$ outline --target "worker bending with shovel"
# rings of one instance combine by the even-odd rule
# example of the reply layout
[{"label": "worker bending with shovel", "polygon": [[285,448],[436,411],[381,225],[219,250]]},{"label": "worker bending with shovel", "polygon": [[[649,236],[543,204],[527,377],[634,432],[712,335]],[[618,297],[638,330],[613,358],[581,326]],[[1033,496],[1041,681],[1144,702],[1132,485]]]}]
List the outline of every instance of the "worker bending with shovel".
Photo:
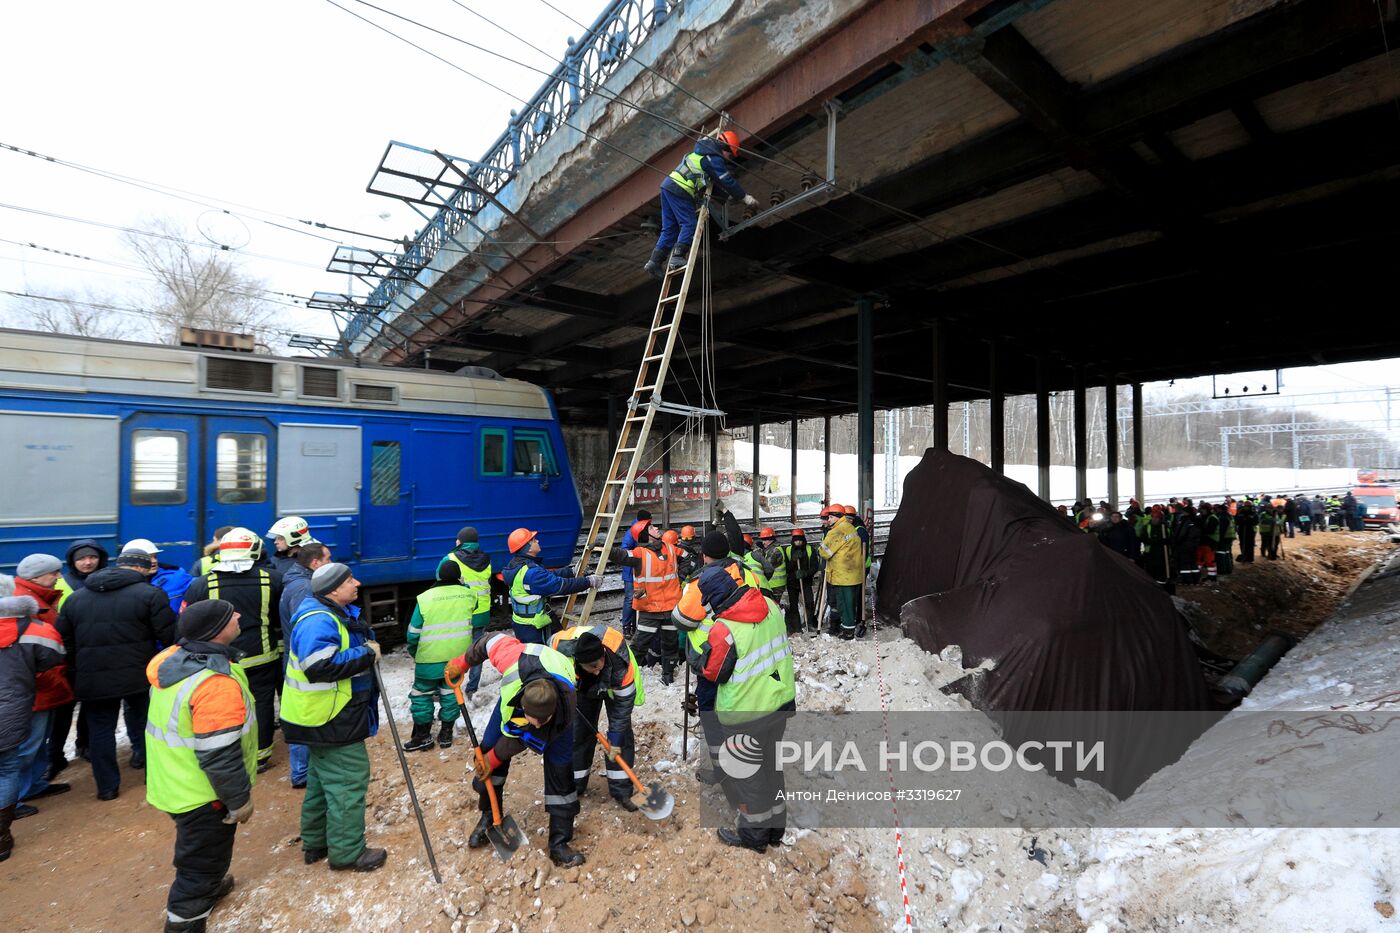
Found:
[{"label": "worker bending with shovel", "polygon": [[[572,627],[554,636],[552,647],[573,660],[577,677],[578,713],[586,727],[576,731],[573,748],[574,788],[580,796],[586,792],[597,740],[597,726],[603,707],[607,710],[606,749],[608,764],[605,770],[611,796],[618,805],[631,813],[639,809],[631,799],[633,792],[632,780],[622,766],[635,767],[635,743],[632,725],[632,709],[644,701],[642,681],[634,656],[619,630],[598,624]],[[614,760],[620,754],[621,762]]]},{"label": "worker bending with shovel", "polygon": [[466,653],[447,662],[444,676],[457,688],[464,674],[476,665],[488,661],[501,675],[501,694],[480,742],[473,787],[479,795],[481,815],[467,842],[472,849],[492,844],[504,859],[522,840],[519,830],[493,806],[503,792],[511,759],[528,747],[543,756],[544,801],[549,817],[549,847],[552,863],[562,867],[581,866],[587,859],[570,847],[579,806],[572,772],[576,703],[576,674],[573,660],[547,645],[526,644],[511,635],[498,634],[474,643]]}]

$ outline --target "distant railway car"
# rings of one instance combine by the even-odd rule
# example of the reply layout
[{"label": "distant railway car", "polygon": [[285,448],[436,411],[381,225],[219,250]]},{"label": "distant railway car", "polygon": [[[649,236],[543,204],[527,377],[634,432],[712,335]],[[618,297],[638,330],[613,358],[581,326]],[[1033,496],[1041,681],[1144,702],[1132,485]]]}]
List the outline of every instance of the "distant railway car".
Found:
[{"label": "distant railway car", "polygon": [[413,596],[419,588],[403,586],[430,580],[461,525],[475,525],[498,570],[505,563],[508,532],[523,525],[541,533],[544,563],[555,567],[571,562],[582,515],[553,404],[543,389],[518,380],[371,366],[314,358],[300,359],[0,330],[0,443],[7,463],[0,475],[0,570],[12,573],[17,561],[33,551],[63,556],[68,541],[96,537],[112,554],[128,538],[147,537],[162,547],[161,562],[189,567],[219,525],[241,525],[263,534],[278,516],[305,516],[316,538],[353,566],[373,609]]}]

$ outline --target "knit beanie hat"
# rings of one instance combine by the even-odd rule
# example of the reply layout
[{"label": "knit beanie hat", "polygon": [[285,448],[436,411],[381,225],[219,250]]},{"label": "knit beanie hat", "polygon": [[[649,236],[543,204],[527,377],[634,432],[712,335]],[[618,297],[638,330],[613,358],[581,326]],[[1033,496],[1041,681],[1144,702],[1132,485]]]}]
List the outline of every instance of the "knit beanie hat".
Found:
[{"label": "knit beanie hat", "polygon": [[602,641],[595,635],[591,633],[585,633],[578,638],[576,643],[574,657],[577,662],[586,663],[593,663],[600,660],[604,657],[604,647]]},{"label": "knit beanie hat", "polygon": [[59,571],[62,569],[62,562],[54,556],[36,553],[29,555],[20,561],[16,570],[16,577],[32,580],[47,573]]},{"label": "knit beanie hat", "polygon": [[477,530],[474,526],[464,526],[459,531],[457,535],[456,540],[459,545],[470,544],[475,544],[479,542],[479,538]]},{"label": "knit beanie hat", "polygon": [[234,614],[234,607],[230,602],[220,599],[213,599],[197,602],[186,606],[180,614],[178,621],[178,630],[182,640],[193,641],[210,641],[220,633]]},{"label": "knit beanie hat", "polygon": [[115,563],[119,567],[149,569],[152,561],[152,556],[145,551],[131,550],[120,553]]},{"label": "knit beanie hat", "polygon": [[444,560],[439,566],[436,573],[437,580],[446,583],[451,583],[460,582],[461,578],[461,569],[455,560]]},{"label": "knit beanie hat", "polygon": [[96,557],[100,558],[101,554],[97,548],[89,546],[84,546],[76,549],[71,553],[70,558],[74,562],[85,557]]},{"label": "knit beanie hat", "polygon": [[552,719],[557,706],[557,697],[555,689],[548,679],[537,679],[525,685],[521,692],[521,704],[525,714],[543,722]]},{"label": "knit beanie hat", "polygon": [[702,555],[718,560],[727,557],[730,552],[730,548],[728,539],[724,532],[716,530],[709,533],[705,538],[702,544]]},{"label": "knit beanie hat", "polygon": [[314,571],[312,578],[312,591],[314,596],[324,596],[332,592],[342,585],[352,575],[350,570],[345,564],[332,562],[323,566]]}]

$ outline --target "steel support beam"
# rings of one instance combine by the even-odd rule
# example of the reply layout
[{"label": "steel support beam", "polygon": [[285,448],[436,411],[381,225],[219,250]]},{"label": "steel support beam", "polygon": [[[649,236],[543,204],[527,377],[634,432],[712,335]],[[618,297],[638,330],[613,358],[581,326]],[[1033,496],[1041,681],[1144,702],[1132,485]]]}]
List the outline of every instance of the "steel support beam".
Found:
[{"label": "steel support beam", "polygon": [[798,418],[794,415],[790,420],[789,440],[790,444],[790,521],[795,527],[797,520],[798,489],[797,485],[798,475]]},{"label": "steel support beam", "polygon": [[709,430],[709,462],[710,508],[705,520],[705,526],[712,528],[716,510],[720,503],[720,491],[718,457],[718,438],[719,424],[718,419],[712,417],[707,419]]},{"label": "steel support beam", "polygon": [[1037,474],[1037,489],[1039,497],[1048,502],[1051,500],[1051,453],[1050,404],[1047,360],[1043,357],[1037,357],[1035,363],[1036,399]]},{"label": "steel support beam", "polygon": [[990,396],[989,409],[989,442],[990,466],[995,472],[1005,475],[1005,398],[1002,386],[1001,371],[1002,362],[1000,341],[993,339],[989,344],[989,356],[988,360]]},{"label": "steel support beam", "polygon": [[1141,383],[1133,383],[1132,388],[1132,416],[1134,479],[1136,498],[1145,508],[1147,501],[1145,484],[1144,443],[1143,391]]},{"label": "steel support beam", "polygon": [[[863,516],[872,513],[874,506],[874,301],[867,297],[859,300],[857,304],[857,358],[858,362],[857,385],[858,436],[858,511]],[[946,448],[946,409],[945,405],[945,433],[943,444]]]},{"label": "steel support beam", "polygon": [[932,402],[934,418],[934,426],[932,443],[935,448],[946,451],[949,446],[949,406],[946,344],[947,340],[946,326],[940,319],[934,318],[931,328],[932,341],[933,397]]},{"label": "steel support beam", "polygon": [[1107,499],[1112,509],[1119,509],[1118,452],[1118,424],[1117,383],[1110,380],[1105,386],[1106,462],[1107,466]]},{"label": "steel support beam", "polygon": [[1074,367],[1073,409],[1073,438],[1076,498],[1082,502],[1088,498],[1087,468],[1088,460],[1087,433],[1087,405],[1085,375],[1084,369],[1082,365]]},{"label": "steel support beam", "polygon": [[752,519],[756,525],[761,525],[761,491],[760,487],[761,455],[760,449],[762,428],[761,417],[759,413],[755,411],[752,423],[751,485],[752,507]]},{"label": "steel support beam", "polygon": [[823,447],[824,454],[823,475],[824,480],[823,505],[829,505],[831,501],[831,415],[823,417],[823,428],[824,432]]}]

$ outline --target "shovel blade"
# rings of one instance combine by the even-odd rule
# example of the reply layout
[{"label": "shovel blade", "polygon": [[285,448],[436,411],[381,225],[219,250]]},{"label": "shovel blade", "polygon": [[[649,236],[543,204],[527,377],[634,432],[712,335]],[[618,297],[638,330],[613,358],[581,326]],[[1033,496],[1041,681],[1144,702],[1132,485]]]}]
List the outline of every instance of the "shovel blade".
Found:
[{"label": "shovel blade", "polygon": [[652,820],[657,821],[665,819],[670,816],[674,808],[674,798],[658,783],[654,783],[649,786],[646,795],[639,793],[632,798],[641,813]]},{"label": "shovel blade", "polygon": [[500,860],[509,861],[523,842],[524,834],[511,816],[503,816],[500,824],[489,827],[487,831],[487,837]]}]

